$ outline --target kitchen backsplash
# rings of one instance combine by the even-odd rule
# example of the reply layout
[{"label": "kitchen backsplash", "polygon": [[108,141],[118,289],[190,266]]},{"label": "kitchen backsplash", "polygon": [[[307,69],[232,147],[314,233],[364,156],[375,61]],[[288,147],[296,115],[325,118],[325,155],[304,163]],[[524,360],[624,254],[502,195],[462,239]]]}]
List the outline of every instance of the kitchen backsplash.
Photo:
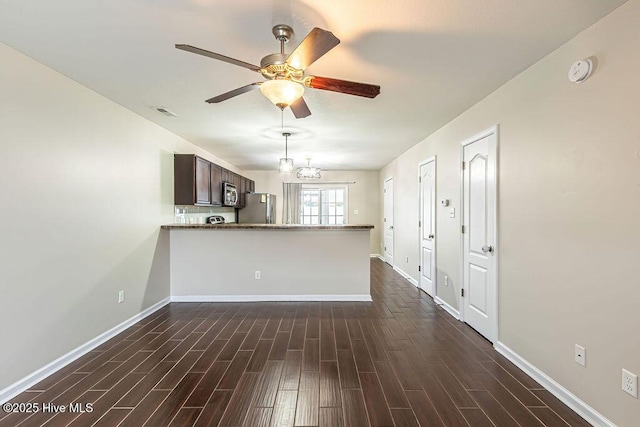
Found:
[{"label": "kitchen backsplash", "polygon": [[219,215],[224,217],[227,223],[235,222],[235,209],[230,207],[215,207],[197,206],[175,205],[175,223],[180,224],[196,224],[200,223],[202,224],[206,222],[206,218],[213,215]]}]

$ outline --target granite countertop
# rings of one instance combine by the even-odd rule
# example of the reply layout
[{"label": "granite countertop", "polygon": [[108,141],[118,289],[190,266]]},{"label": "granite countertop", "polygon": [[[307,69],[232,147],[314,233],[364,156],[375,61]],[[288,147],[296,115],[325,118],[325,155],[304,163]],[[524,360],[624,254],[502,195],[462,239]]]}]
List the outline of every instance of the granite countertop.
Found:
[{"label": "granite countertop", "polygon": [[273,230],[369,230],[374,228],[374,226],[369,224],[326,225],[321,225],[267,224],[247,224],[230,223],[226,224],[168,224],[160,226],[163,229],[226,229],[241,230],[246,229]]}]

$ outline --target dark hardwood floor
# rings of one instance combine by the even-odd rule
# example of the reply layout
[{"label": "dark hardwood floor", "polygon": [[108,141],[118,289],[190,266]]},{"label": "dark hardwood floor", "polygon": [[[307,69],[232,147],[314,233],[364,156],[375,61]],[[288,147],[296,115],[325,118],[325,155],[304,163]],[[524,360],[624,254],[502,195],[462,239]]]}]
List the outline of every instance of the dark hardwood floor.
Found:
[{"label": "dark hardwood floor", "polygon": [[[371,260],[372,303],[320,302],[296,303],[175,303],[168,305],[10,401],[39,403],[41,411],[34,414],[0,413],[0,426],[329,426],[333,427],[378,426],[585,426],[590,425],[492,349],[491,345],[468,326],[458,322],[379,259]],[[72,403],[93,404],[92,412],[42,412],[44,403],[66,406]]]}]

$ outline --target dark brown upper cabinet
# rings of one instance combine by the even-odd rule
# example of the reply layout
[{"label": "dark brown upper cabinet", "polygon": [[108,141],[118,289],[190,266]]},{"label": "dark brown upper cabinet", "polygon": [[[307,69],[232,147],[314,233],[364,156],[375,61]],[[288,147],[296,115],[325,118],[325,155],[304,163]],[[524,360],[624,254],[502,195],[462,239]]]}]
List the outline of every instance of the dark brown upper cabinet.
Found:
[{"label": "dark brown upper cabinet", "polygon": [[239,177],[238,194],[239,192],[239,208],[244,208],[246,205],[247,180],[247,179],[243,177]]},{"label": "dark brown upper cabinet", "polygon": [[231,182],[230,180],[230,176],[231,172],[223,168],[222,167],[221,177],[221,181],[224,182]]},{"label": "dark brown upper cabinet", "polygon": [[174,157],[174,203],[177,205],[211,205],[211,185],[210,162],[197,156],[193,155],[176,154]]},{"label": "dark brown upper cabinet", "polygon": [[223,201],[222,182],[228,182],[235,185],[239,194],[239,202],[236,208],[241,208],[246,205],[246,192],[252,192],[255,186],[254,182],[207,160],[192,154],[174,154],[174,204],[179,205],[221,206]]},{"label": "dark brown upper cabinet", "polygon": [[210,167],[211,173],[211,196],[213,205],[222,205],[222,174],[223,168],[218,165],[212,163]]}]

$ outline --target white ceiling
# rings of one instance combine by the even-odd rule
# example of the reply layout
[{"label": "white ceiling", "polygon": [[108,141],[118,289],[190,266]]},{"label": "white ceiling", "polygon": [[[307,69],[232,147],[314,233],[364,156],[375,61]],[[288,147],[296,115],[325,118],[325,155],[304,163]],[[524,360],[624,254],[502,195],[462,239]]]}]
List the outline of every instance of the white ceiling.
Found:
[{"label": "white ceiling", "polygon": [[[231,0],[127,0],[102,1],[96,0],[3,0],[0,4],[0,41],[14,48],[243,169],[276,169],[278,158],[283,156],[284,140],[280,134],[281,112],[256,90],[218,104],[206,104],[205,99],[262,79],[259,73],[173,48],[176,43],[189,44],[259,65],[261,57],[280,50],[271,32],[272,25],[283,23],[292,26],[296,34],[286,48],[289,53],[314,26],[330,30],[342,43],[309,67],[306,73],[381,85],[381,94],[374,100],[308,88],[304,95],[313,115],[304,119],[295,119],[289,109],[284,112],[284,126],[294,133],[289,142],[289,153],[299,167],[311,156],[313,165],[326,169],[378,169],[626,1],[624,0],[364,0]],[[167,118],[151,108],[162,105],[179,115]]]}]

